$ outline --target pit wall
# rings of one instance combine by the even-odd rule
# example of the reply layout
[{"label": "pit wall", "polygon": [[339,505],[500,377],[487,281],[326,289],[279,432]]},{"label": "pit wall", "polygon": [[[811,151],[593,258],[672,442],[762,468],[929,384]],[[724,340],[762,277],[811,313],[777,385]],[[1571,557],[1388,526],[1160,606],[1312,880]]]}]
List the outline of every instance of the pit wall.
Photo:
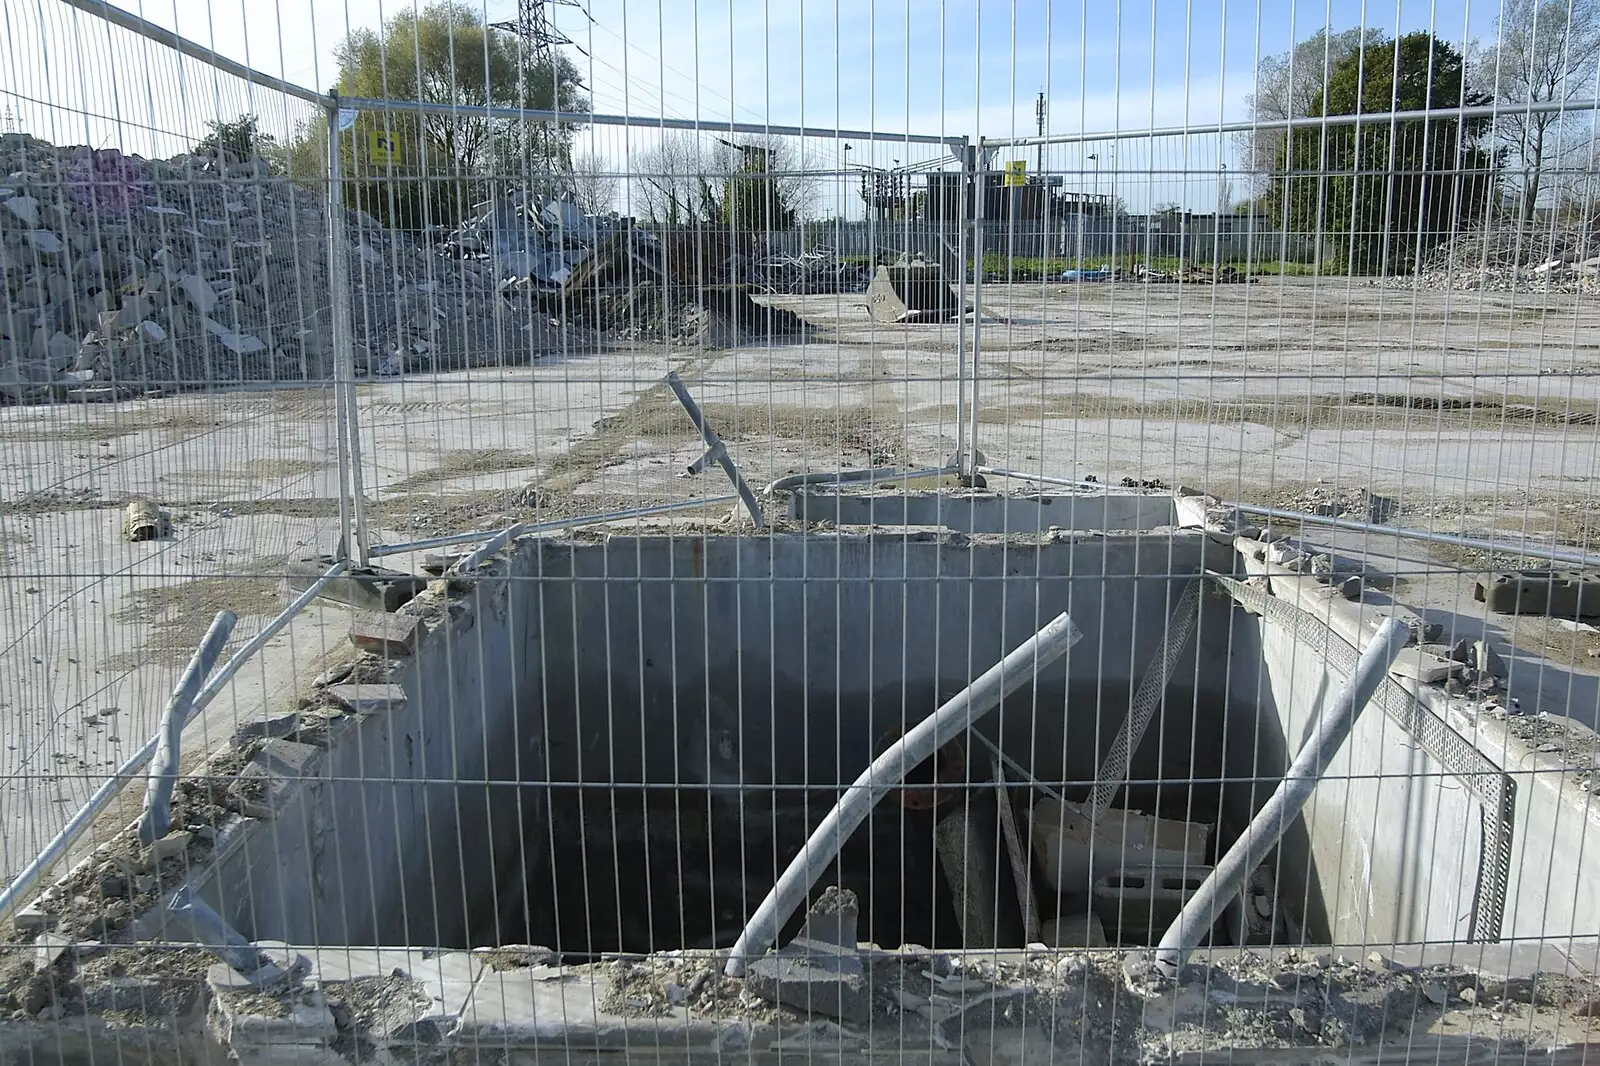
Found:
[{"label": "pit wall", "polygon": [[305,944],[461,944],[494,936],[493,928],[467,928],[468,914],[494,913],[495,878],[484,876],[520,852],[518,791],[510,782],[542,778],[544,766],[536,660],[522,655],[530,559],[513,551],[471,582],[436,583],[402,617],[418,617],[421,625],[415,656],[365,662],[384,674],[350,679],[397,684],[405,697],[374,712],[331,716],[325,749],[278,741],[273,750],[304,755],[302,766],[285,768],[291,780],[271,820],[246,819],[229,827],[196,884],[210,904],[249,938]]},{"label": "pit wall", "polygon": [[[1325,913],[1333,944],[1387,944],[1412,941],[1464,941],[1468,939],[1480,850],[1480,805],[1374,703],[1368,706],[1330,764],[1305,809],[1303,822],[1309,839],[1313,876],[1300,878],[1297,890],[1308,891],[1306,913]],[[1330,667],[1321,651],[1296,638],[1291,629],[1261,617],[1263,658],[1281,733],[1297,751],[1322,707],[1329,705],[1348,678]]]},{"label": "pit wall", "polygon": [[[1155,657],[1184,584],[1204,567],[1231,568],[1232,548],[1200,532],[1016,540],[927,533],[870,536],[816,535],[764,538],[615,538],[591,545],[529,540],[519,547],[540,579],[526,655],[543,664],[551,772],[555,780],[609,780],[717,786],[848,782],[864,769],[886,730],[898,735],[1062,611],[1071,614],[1085,638],[985,722],[1004,736],[1006,749],[1043,779],[1092,778],[1096,765],[1095,742],[1106,746],[1127,705],[1107,700],[1097,734],[1097,706],[1063,706],[1068,691],[1125,691]],[[1227,656],[1230,610],[1219,602],[1175,672],[1175,687],[1222,698],[1223,672],[1196,668],[1196,646],[1207,660]],[[1190,748],[1179,730],[1165,737],[1172,752]]]},{"label": "pit wall", "polygon": [[[1320,901],[1328,916],[1333,944],[1455,943],[1469,940],[1484,847],[1480,802],[1374,703],[1362,715],[1305,808],[1314,868],[1308,886],[1311,913]],[[1502,940],[1543,939],[1562,942],[1600,930],[1600,809],[1566,752],[1545,753],[1513,734],[1513,721],[1478,698],[1449,696],[1445,685],[1391,676],[1482,754],[1513,784],[1512,847],[1500,933]],[[1312,711],[1347,680],[1287,628],[1262,618],[1263,658],[1283,734],[1296,749],[1306,734]],[[1314,601],[1337,633],[1365,641],[1375,630],[1379,608],[1333,598]],[[1295,597],[1298,574],[1273,574],[1271,581],[1281,596]]]},{"label": "pit wall", "polygon": [[840,526],[903,526],[940,527],[965,533],[1028,534],[1050,530],[1142,532],[1183,525],[1177,496],[1123,492],[1010,495],[977,492],[931,494],[882,491],[874,493],[843,493],[834,488],[800,489],[789,498],[789,517],[810,523],[826,520]]}]

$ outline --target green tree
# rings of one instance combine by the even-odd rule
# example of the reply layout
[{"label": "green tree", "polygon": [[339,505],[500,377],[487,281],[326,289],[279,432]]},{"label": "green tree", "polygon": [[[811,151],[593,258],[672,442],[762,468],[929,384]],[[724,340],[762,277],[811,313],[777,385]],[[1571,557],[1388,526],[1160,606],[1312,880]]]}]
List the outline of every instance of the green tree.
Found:
[{"label": "green tree", "polygon": [[724,180],[718,220],[730,226],[735,233],[762,234],[777,230],[788,230],[795,222],[795,210],[787,201],[787,190],[777,170],[775,146],[751,143],[722,142],[740,156],[737,168]]},{"label": "green tree", "polygon": [[[528,48],[514,33],[487,27],[474,8],[454,0],[437,0],[419,10],[402,10],[377,29],[355,29],[338,48],[338,94],[463,107],[512,107],[572,113],[575,121],[556,123],[487,118],[473,113],[387,111],[361,112],[352,128],[340,134],[342,166],[349,180],[347,201],[392,226],[411,229],[458,222],[471,205],[494,194],[529,189],[554,193],[569,185],[571,139],[589,105],[574,65],[558,53],[552,62],[535,62]],[[327,131],[320,120],[305,126],[289,154],[296,172],[325,154]]]},{"label": "green tree", "polygon": [[197,155],[217,154],[219,150],[232,161],[246,161],[259,157],[271,160],[280,152],[277,142],[271,135],[261,132],[257,115],[245,113],[230,121],[214,120],[207,124],[210,132],[193,146],[192,152]]},{"label": "green tree", "polygon": [[[1481,218],[1498,179],[1499,156],[1481,143],[1487,120],[1466,120],[1447,114],[1436,119],[1378,120],[1356,126],[1296,129],[1276,170],[1285,175],[1268,191],[1270,208],[1294,230],[1320,233],[1339,247],[1351,271],[1391,273],[1413,270],[1418,255]],[[1333,66],[1325,88],[1311,108],[1312,115],[1355,115],[1451,108],[1488,102],[1482,95],[1464,89],[1463,58],[1451,45],[1422,31],[1391,41],[1371,41]]]},{"label": "green tree", "polygon": [[[1333,69],[1366,42],[1379,43],[1385,38],[1380,29],[1363,27],[1334,32],[1321,28],[1286,52],[1264,56],[1259,62],[1253,91],[1245,101],[1254,122],[1270,123],[1312,115]],[[1281,128],[1253,129],[1238,136],[1248,171],[1254,175],[1258,193],[1266,191],[1274,164],[1282,161],[1289,133]]]}]

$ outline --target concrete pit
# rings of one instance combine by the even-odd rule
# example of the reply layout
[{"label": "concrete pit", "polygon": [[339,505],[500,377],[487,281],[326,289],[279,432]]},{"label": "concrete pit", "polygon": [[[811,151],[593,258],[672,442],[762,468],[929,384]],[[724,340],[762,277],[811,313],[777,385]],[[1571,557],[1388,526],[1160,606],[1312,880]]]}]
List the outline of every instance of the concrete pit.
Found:
[{"label": "concrete pit", "polygon": [[[1301,573],[1294,544],[1238,538],[1206,499],[1131,493],[1053,498],[809,491],[793,497],[790,516],[831,525],[758,537],[622,536],[518,541],[472,574],[436,583],[398,612],[357,623],[352,635],[382,633],[389,657],[363,653],[319,682],[296,713],[254,722],[180,790],[179,830],[150,850],[131,846],[53,886],[32,913],[42,929],[0,961],[24,967],[45,942],[80,944],[70,981],[32,997],[39,1019],[95,1010],[112,992],[206,1007],[207,1048],[273,1055],[286,1040],[319,1063],[506,1046],[550,1053],[667,1047],[774,1062],[810,1039],[860,1054],[936,1045],[954,1066],[967,1038],[1048,1042],[1102,1061],[1149,1061],[1192,1048],[1299,1048],[1308,1063],[1331,1048],[1479,1040],[1476,1027],[1517,1024],[1500,1049],[1572,1046],[1600,995],[1595,942],[1572,934],[1600,923],[1588,779],[1499,709],[1500,680],[1423,646],[1407,649],[1275,851],[1252,876],[1177,985],[1149,979],[1123,949],[1151,944],[1276,786],[1319,711],[1348,677],[1364,632],[1400,604],[1345,600],[1337,574]],[[725,949],[815,825],[877,752],[1064,610],[1085,638],[877,805],[812,893],[852,913],[859,968],[836,977],[790,967],[802,913],[744,979],[722,975]],[[1201,582],[1196,619],[1113,804],[1088,836],[1041,786],[1081,805],[1192,583]],[[161,915],[184,883],[298,980],[263,998],[244,976],[195,948],[173,955],[136,942],[185,939]],[[130,869],[147,884],[118,920],[93,896]],[[43,1046],[54,1034],[45,1020],[16,1034]],[[826,986],[821,1001],[793,998],[801,980]],[[1218,1015],[1211,994],[1239,1005]]]},{"label": "concrete pit", "polygon": [[[251,939],[460,947],[537,943],[579,959],[603,952],[728,947],[783,867],[872,755],[1063,609],[1087,634],[1069,655],[983,720],[980,731],[1010,759],[1008,796],[1026,839],[1035,794],[1021,784],[1021,769],[1075,801],[1085,797],[1139,679],[1155,659],[1184,586],[1206,569],[1232,569],[1233,548],[1203,535],[1166,533],[1024,543],[1000,537],[802,536],[756,539],[615,538],[589,544],[526,540],[467,595],[471,627],[427,644],[405,671],[406,709],[361,725],[360,743],[340,743],[296,820],[283,818],[205,880],[212,901]],[[1116,805],[1208,827],[1205,864],[1231,843],[1283,771],[1285,749],[1254,623],[1229,600],[1210,595]],[[993,854],[988,882],[964,887],[999,908],[982,946],[1023,946],[1025,930],[999,829],[991,750],[978,739],[943,754],[935,809],[892,796],[879,805],[822,881],[852,889],[861,901],[861,937],[884,945],[975,946],[956,891],[937,856],[937,822],[967,815],[977,843]],[[1046,920],[1096,910],[1114,944],[1150,944],[1170,915],[1145,903],[1142,924],[1115,905],[1116,871],[1157,861],[1136,847],[1055,895],[1038,855],[1026,856]],[[1307,841],[1302,827],[1285,843],[1280,896],[1292,929],[1327,936],[1321,900],[1306,887]],[[928,796],[931,763],[908,782]]]}]

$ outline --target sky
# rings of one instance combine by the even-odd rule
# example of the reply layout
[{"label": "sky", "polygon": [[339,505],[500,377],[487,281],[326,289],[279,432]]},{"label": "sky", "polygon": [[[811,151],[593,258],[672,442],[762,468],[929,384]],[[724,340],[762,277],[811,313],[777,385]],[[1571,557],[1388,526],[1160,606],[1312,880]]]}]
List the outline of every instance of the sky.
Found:
[{"label": "sky", "polygon": [[[1426,28],[1449,40],[1493,39],[1500,0],[728,0],[578,0],[550,7],[554,22],[576,45],[567,54],[580,68],[596,112],[841,128],[879,132],[1000,137],[1035,133],[1035,96],[1048,94],[1047,130],[1054,133],[1188,126],[1246,118],[1257,62],[1322,28],[1378,27],[1391,34]],[[85,143],[169,155],[212,118],[254,111],[268,129],[286,133],[311,114],[310,106],[222,75],[57,0],[8,0],[0,6],[0,119],[10,109],[10,126],[59,143]],[[309,88],[326,90],[336,79],[335,48],[351,28],[376,26],[414,3],[410,0],[118,0],[125,9],[261,71]],[[1237,152],[1213,135],[1049,150],[1043,165],[1086,183],[1123,178],[1125,199],[1215,202],[1220,173]],[[652,134],[591,127],[579,142],[619,167],[649,147]],[[885,142],[854,142],[848,159],[856,164],[927,159],[943,149]],[[513,19],[517,0],[464,0],[490,20]],[[833,160],[840,142],[811,143],[808,158]]]}]

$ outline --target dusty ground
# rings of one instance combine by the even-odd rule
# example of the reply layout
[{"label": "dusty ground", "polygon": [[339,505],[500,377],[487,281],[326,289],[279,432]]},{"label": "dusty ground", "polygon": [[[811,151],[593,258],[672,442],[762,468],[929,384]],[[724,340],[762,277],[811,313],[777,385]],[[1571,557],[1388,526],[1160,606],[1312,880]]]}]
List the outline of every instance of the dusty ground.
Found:
[{"label": "dusty ground", "polygon": [[[1303,510],[1364,487],[1394,498],[1398,523],[1449,532],[1546,537],[1584,546],[1592,530],[1600,404],[1600,306],[1582,297],[1394,291],[1331,280],[1292,279],[1249,286],[985,286],[977,443],[992,465],[1065,477],[1145,478]],[[284,561],[332,550],[338,538],[336,427],[327,390],[297,388],[0,411],[0,442],[8,459],[0,503],[0,876],[16,872],[120,761],[150,736],[184,658],[218,608],[238,611],[242,639],[276,611]],[[875,326],[860,294],[773,298],[819,327],[806,341],[711,351],[653,346],[563,353],[529,366],[372,382],[359,390],[363,475],[374,537],[394,541],[728,492],[721,475],[679,476],[703,448],[660,377],[677,368],[753,484],[794,472],[880,465],[935,466],[956,450],[962,418],[955,325]],[[344,612],[315,607],[271,643],[190,729],[190,747],[209,746],[260,709],[264,694],[290,698],[344,640]],[[1402,593],[1460,618],[1459,630],[1485,625],[1451,568],[1487,560],[1358,538],[1345,547],[1392,558]],[[1534,700],[1562,709],[1570,700],[1540,683],[1540,664],[1553,657],[1592,673],[1594,635],[1550,632],[1544,620],[1499,621]],[[134,496],[151,496],[173,512],[173,537],[134,545],[120,538],[121,508]],[[721,529],[722,506],[675,520],[680,528]]]}]

